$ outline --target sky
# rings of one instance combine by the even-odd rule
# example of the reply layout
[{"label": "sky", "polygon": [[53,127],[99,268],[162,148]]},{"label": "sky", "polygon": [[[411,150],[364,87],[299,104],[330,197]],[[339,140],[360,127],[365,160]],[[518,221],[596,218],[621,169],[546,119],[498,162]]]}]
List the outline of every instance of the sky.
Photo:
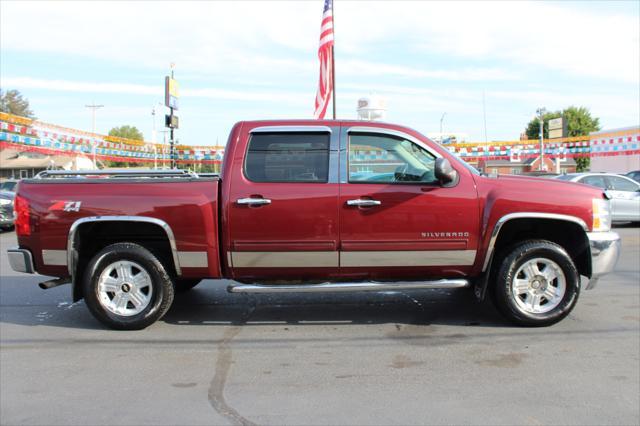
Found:
[{"label": "sky", "polygon": [[[180,88],[180,128],[176,133],[181,144],[202,145],[224,144],[231,126],[239,120],[295,118],[312,118],[318,79],[318,44],[323,1],[139,1],[77,2],[0,0],[0,86],[2,90],[17,89],[27,98],[40,121],[91,131],[91,112],[84,105],[93,103],[105,105],[96,114],[96,132],[106,134],[111,127],[128,124],[138,127],[149,141],[152,137],[154,107],[158,131],[163,128],[164,77],[173,61]],[[357,1],[335,0],[335,41],[337,118],[356,119],[357,99],[374,94],[385,98],[388,105],[386,121],[406,125],[426,134],[439,131],[442,115],[444,131],[466,134],[468,141],[485,141],[485,111],[487,140],[516,140],[539,106],[554,111],[571,105],[587,107],[600,120],[603,130],[640,125],[640,1],[570,2]]]}]

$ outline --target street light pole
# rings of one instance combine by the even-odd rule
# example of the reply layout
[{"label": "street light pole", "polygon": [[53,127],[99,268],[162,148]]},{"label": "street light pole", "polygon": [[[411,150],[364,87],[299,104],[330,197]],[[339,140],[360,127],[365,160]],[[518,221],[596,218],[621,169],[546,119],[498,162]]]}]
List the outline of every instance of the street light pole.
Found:
[{"label": "street light pole", "polygon": [[92,110],[92,157],[93,165],[94,169],[97,169],[96,156],[95,128],[96,126],[96,110],[105,106],[101,104],[99,105],[94,103],[90,105],[85,105],[85,107]]},{"label": "street light pole", "polygon": [[440,122],[440,143],[444,142],[443,141],[443,122],[444,118],[447,113],[445,112],[444,112],[441,117]]},{"label": "street light pole", "polygon": [[159,102],[158,102],[152,107],[152,111],[151,114],[153,118],[152,139],[152,141],[154,149],[154,168],[158,169],[157,168],[157,140],[156,119],[156,109],[158,105],[163,106],[163,104]]},{"label": "street light pole", "polygon": [[546,113],[546,109],[543,107],[537,109],[537,113],[539,116],[539,122],[540,128],[539,132],[540,140],[540,159],[539,170],[542,171],[544,170],[544,135],[543,131],[544,127],[544,114]]}]

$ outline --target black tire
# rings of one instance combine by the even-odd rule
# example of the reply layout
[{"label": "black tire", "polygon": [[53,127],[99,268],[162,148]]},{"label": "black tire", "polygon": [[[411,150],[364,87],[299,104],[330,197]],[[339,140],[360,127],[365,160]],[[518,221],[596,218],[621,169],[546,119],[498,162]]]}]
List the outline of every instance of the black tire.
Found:
[{"label": "black tire", "polygon": [[198,285],[202,280],[200,279],[176,279],[175,282],[175,292],[178,293],[185,293],[189,291]]},{"label": "black tire", "polygon": [[[551,325],[561,320],[569,314],[574,307],[578,299],[580,291],[580,276],[570,256],[560,245],[544,240],[529,240],[514,246],[505,252],[497,266],[492,295],[497,308],[506,318],[519,325],[537,327]],[[515,295],[512,286],[515,275],[523,264],[537,258],[552,261],[560,268],[566,281],[564,294],[558,302],[557,306],[547,312],[529,312],[515,300],[520,295]],[[544,303],[550,303],[543,297]]]},{"label": "black tire", "polygon": [[[108,327],[119,330],[139,330],[147,327],[162,317],[169,309],[174,299],[174,287],[170,277],[157,257],[145,248],[137,244],[124,242],[113,244],[106,247],[93,257],[87,266],[83,279],[84,300],[94,317]],[[147,306],[137,314],[129,316],[119,315],[105,308],[99,298],[98,282],[102,273],[111,265],[119,261],[128,261],[140,266],[150,277],[151,295]]]}]

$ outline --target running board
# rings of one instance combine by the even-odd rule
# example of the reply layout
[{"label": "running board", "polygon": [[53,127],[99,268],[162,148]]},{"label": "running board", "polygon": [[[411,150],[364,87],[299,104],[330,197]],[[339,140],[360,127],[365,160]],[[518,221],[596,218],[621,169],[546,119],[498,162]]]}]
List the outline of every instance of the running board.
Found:
[{"label": "running board", "polygon": [[317,293],[340,292],[381,291],[418,290],[419,289],[446,289],[465,288],[470,286],[469,280],[464,279],[441,279],[443,280],[412,282],[342,282],[317,284],[279,285],[239,284],[233,284],[228,286],[227,290],[232,293]]}]

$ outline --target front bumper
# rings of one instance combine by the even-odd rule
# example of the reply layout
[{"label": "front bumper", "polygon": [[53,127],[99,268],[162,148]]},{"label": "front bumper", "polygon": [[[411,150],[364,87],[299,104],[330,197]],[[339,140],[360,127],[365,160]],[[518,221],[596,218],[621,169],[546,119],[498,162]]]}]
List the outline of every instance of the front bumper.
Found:
[{"label": "front bumper", "polygon": [[587,234],[590,246],[592,276],[586,289],[593,289],[601,276],[613,271],[619,257],[621,246],[621,241],[619,235],[614,232],[592,232]]},{"label": "front bumper", "polygon": [[9,262],[11,267],[14,271],[26,273],[35,273],[35,270],[33,262],[33,258],[30,251],[25,249],[21,249],[17,248],[9,248],[7,251]]}]

